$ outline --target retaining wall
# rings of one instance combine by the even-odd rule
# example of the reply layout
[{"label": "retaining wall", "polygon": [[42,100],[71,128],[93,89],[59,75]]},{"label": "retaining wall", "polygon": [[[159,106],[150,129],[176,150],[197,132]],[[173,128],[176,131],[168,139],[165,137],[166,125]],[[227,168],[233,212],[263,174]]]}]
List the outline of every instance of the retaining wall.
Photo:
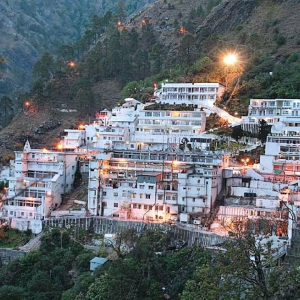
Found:
[{"label": "retaining wall", "polygon": [[84,229],[93,231],[98,234],[117,234],[124,230],[131,229],[135,229],[138,233],[145,229],[152,230],[156,230],[158,229],[167,231],[171,231],[173,235],[176,239],[181,239],[187,242],[189,246],[196,245],[205,247],[209,247],[220,243],[224,241],[224,237],[215,234],[198,231],[194,229],[175,226],[175,225],[155,223],[151,223],[132,221],[111,220],[98,217],[88,217],[84,218],[53,219],[45,220],[43,222],[43,226],[56,227],[62,227],[77,226]]}]

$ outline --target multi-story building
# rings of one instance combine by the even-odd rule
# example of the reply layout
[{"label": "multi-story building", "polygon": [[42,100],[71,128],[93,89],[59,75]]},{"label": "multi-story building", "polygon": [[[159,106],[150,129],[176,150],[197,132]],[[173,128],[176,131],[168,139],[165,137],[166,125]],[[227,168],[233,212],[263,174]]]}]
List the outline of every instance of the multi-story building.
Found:
[{"label": "multi-story building", "polygon": [[218,97],[221,97],[225,90],[225,86],[218,83],[166,83],[162,85],[162,89],[156,92],[155,95],[158,103],[163,103],[179,105],[185,104],[186,105],[191,105],[198,108],[205,107],[212,107]]},{"label": "multi-story building", "polygon": [[178,217],[180,213],[185,213],[201,215],[209,213],[221,191],[222,185],[222,169],[229,164],[229,157],[206,152],[189,153],[162,151],[149,151],[140,149],[132,150],[114,151],[110,153],[101,153],[90,164],[89,202],[88,207],[91,214],[113,217],[163,221],[167,221]]},{"label": "multi-story building", "polygon": [[23,151],[15,151],[14,171],[8,179],[9,183],[6,199],[2,204],[1,212],[3,217],[9,219],[22,219],[26,221],[37,220],[41,220],[50,215],[51,211],[59,206],[62,202],[66,193],[70,191],[74,180],[74,175],[76,171],[77,163],[76,159],[77,155],[73,152],[63,152],[51,151],[44,149],[31,149],[29,142],[27,140]]},{"label": "multi-story building", "polygon": [[138,119],[138,123],[135,129],[134,140],[138,145],[138,149],[162,150],[164,146],[173,149],[178,149],[180,143],[182,143],[183,139],[190,142],[192,138],[199,138],[200,134],[205,130],[206,118],[205,112],[201,111],[170,111],[148,110],[141,110]]},{"label": "multi-story building", "polygon": [[265,154],[260,157],[260,172],[273,179],[284,181],[289,181],[298,180],[300,175],[300,154],[299,150],[300,142],[300,99],[251,99],[249,107],[249,113],[248,118],[244,117],[242,123],[244,130],[254,131],[255,125],[257,130],[260,120],[265,120],[268,124],[272,125],[271,131],[266,141]]}]

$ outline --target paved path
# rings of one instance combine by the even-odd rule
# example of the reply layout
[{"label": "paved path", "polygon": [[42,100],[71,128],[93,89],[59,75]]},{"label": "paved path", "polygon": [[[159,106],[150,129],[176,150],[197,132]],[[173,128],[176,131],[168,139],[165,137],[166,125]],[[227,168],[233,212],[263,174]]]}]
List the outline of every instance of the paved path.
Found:
[{"label": "paved path", "polygon": [[23,251],[30,252],[28,251],[38,250],[41,244],[41,242],[40,240],[43,235],[43,232],[41,233],[35,237],[31,239],[28,243],[23,246],[22,246],[18,248]]},{"label": "paved path", "polygon": [[203,108],[208,110],[212,112],[217,114],[220,117],[226,120],[233,125],[234,124],[238,125],[239,124],[241,123],[241,119],[237,117],[232,116],[226,111],[218,107],[214,106],[202,105],[201,103],[201,105]]}]

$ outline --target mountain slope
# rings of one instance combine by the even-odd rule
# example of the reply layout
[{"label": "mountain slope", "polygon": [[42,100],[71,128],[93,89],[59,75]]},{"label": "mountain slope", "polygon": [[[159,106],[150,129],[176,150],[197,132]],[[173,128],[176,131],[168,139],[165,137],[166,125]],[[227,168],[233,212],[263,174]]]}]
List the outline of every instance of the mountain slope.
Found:
[{"label": "mountain slope", "polygon": [[[2,0],[0,3],[0,59],[0,96],[5,95],[12,95],[12,92],[18,90],[23,91],[28,89],[32,80],[32,69],[34,65],[40,57],[42,53],[46,51],[55,54],[58,47],[63,44],[69,44],[79,39],[85,31],[89,24],[93,15],[102,15],[109,10],[118,11],[118,1],[94,0],[55,0],[51,1],[37,0]],[[148,0],[132,1],[127,0],[124,5],[125,11],[133,12],[142,8],[150,3],[154,2],[154,0]]]}]

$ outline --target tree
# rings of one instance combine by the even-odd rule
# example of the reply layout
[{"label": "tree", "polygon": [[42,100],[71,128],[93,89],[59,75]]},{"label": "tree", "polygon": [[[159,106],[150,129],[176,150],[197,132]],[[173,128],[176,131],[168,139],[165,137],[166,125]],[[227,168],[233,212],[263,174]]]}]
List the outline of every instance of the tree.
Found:
[{"label": "tree", "polygon": [[232,130],[231,137],[235,139],[237,142],[242,136],[243,138],[244,132],[242,129],[241,125],[237,125],[239,126],[234,126]]},{"label": "tree", "polygon": [[269,235],[269,219],[262,219],[252,222],[249,221],[242,226],[235,227],[229,232],[231,237],[225,240],[225,242],[213,251],[213,259],[209,264],[200,266],[196,271],[193,278],[187,281],[185,288],[181,296],[181,300],[196,299],[205,299],[212,300],[221,298],[225,300],[238,299],[293,299],[294,295],[299,293],[299,283],[297,278],[299,278],[299,270],[295,271],[297,267],[293,267],[291,272],[291,266],[277,265],[277,261],[274,260],[274,255],[278,249],[276,244],[272,242],[278,238]]},{"label": "tree", "polygon": [[6,96],[1,97],[0,106],[1,116],[3,121],[2,122],[2,126],[7,126],[9,122],[10,122],[13,117],[13,104],[12,99]]},{"label": "tree", "polygon": [[35,65],[33,71],[33,75],[35,80],[37,80],[39,79],[43,81],[47,81],[51,79],[53,76],[53,68],[54,60],[52,56],[49,53],[45,52],[42,57]]},{"label": "tree", "polygon": [[258,137],[261,141],[263,143],[265,143],[268,135],[271,131],[271,125],[268,125],[266,121],[263,119],[264,120],[260,120],[259,126],[259,130]]}]

